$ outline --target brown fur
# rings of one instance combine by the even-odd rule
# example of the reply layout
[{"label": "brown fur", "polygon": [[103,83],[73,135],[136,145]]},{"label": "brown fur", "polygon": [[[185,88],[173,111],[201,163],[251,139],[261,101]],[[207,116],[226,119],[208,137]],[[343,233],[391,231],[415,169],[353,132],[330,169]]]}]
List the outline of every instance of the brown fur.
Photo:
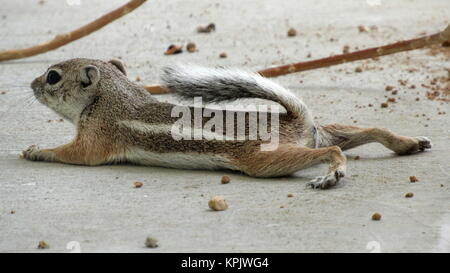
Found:
[{"label": "brown fur", "polygon": [[[40,149],[34,145],[23,152],[23,156],[28,160],[51,161],[84,165],[96,165],[127,161],[130,157],[131,148],[139,149],[144,152],[150,152],[155,156],[183,154],[196,155],[220,156],[221,160],[229,161],[229,169],[238,170],[255,177],[268,177],[289,175],[297,171],[322,162],[329,163],[329,171],[325,176],[319,177],[308,184],[315,188],[327,188],[333,186],[345,175],[346,159],[341,150],[349,149],[366,143],[377,142],[399,154],[405,154],[423,150],[431,147],[429,140],[422,137],[407,137],[399,136],[385,129],[373,128],[361,128],[336,124],[318,127],[304,122],[307,112],[303,113],[297,118],[281,113],[279,132],[280,142],[277,150],[264,152],[260,148],[260,144],[265,143],[261,139],[224,141],[212,140],[175,140],[170,134],[137,130],[121,125],[120,121],[140,121],[150,126],[171,125],[178,119],[170,116],[172,109],[176,105],[157,101],[145,89],[127,80],[124,65],[119,61],[104,62],[99,60],[73,59],[51,66],[48,71],[55,70],[63,76],[59,83],[53,85],[46,82],[47,72],[33,81],[32,87],[38,100],[65,118],[73,122],[78,130],[76,138],[70,143],[53,149]],[[203,125],[209,118],[202,119]],[[247,125],[246,130],[247,137],[249,129]],[[248,112],[244,116],[248,120]]]},{"label": "brown fur", "polygon": [[249,175],[258,177],[279,176],[285,176],[293,173],[297,171],[322,162],[326,162],[329,163],[329,172],[331,173],[339,169],[345,170],[346,159],[340,148],[336,146],[314,149],[291,144],[281,144],[276,151],[255,151],[237,159],[236,165],[239,165],[243,171]]},{"label": "brown fur", "polygon": [[377,142],[389,149],[400,155],[409,154],[423,150],[430,144],[422,138],[401,136],[394,133],[384,128],[362,128],[339,124],[330,124],[332,125],[321,126],[320,131],[322,134],[322,139],[326,139],[334,145],[338,146],[343,150],[347,150],[368,143]]}]

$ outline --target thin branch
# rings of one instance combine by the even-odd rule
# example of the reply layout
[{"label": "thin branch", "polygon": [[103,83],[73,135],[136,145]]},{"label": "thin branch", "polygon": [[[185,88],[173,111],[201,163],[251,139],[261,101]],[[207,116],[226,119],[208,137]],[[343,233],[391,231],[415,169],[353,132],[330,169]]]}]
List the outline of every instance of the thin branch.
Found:
[{"label": "thin branch", "polygon": [[129,13],[147,1],[145,0],[131,0],[126,4],[108,13],[86,25],[71,32],[64,34],[57,35],[53,40],[28,48],[0,51],[0,62],[3,61],[28,57],[44,53],[48,51],[53,50],[88,35],[93,32],[101,28],[115,20]]},{"label": "thin branch", "polygon": [[147,85],[143,87],[152,94],[161,94],[170,93],[170,91],[166,88],[164,86],[158,85]]},{"label": "thin branch", "polygon": [[258,71],[259,74],[266,77],[274,77],[291,73],[321,68],[355,61],[383,56],[401,52],[423,48],[436,44],[441,44],[450,39],[450,26],[449,24],[445,30],[436,34],[410,40],[402,41],[387,45],[339,55],[334,56],[311,61],[290,64]]},{"label": "thin branch", "polygon": [[[292,73],[320,68],[329,67],[335,65],[347,63],[355,61],[383,56],[401,52],[413,50],[422,48],[437,44],[441,44],[446,41],[450,40],[450,26],[449,24],[445,30],[436,34],[410,40],[402,41],[387,45],[363,50],[310,61],[290,64],[266,69],[256,72],[265,77],[275,77]],[[171,91],[161,86],[155,85],[144,86],[151,94],[159,94],[168,93]]]}]

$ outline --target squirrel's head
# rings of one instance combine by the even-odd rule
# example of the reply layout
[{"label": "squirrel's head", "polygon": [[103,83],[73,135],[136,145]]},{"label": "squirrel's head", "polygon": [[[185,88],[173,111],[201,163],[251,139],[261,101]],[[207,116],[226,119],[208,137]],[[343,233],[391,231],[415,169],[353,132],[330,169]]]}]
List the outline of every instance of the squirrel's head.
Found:
[{"label": "squirrel's head", "polygon": [[65,118],[76,124],[78,121],[83,110],[93,101],[95,97],[101,95],[102,85],[102,81],[126,77],[126,71],[122,62],[118,60],[112,60],[108,62],[104,62],[99,60],[81,59],[72,59],[50,66],[44,74],[37,78],[32,82],[31,86],[37,99],[42,103],[46,105]]}]

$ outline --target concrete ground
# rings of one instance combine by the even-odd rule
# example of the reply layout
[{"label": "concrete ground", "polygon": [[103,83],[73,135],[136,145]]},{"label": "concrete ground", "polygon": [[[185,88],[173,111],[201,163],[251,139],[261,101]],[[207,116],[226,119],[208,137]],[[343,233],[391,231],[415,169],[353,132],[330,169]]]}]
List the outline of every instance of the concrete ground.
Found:
[{"label": "concrete ground", "polygon": [[[139,76],[142,83],[159,83],[160,68],[172,62],[186,62],[212,66],[223,65],[255,70],[275,65],[317,58],[341,53],[344,45],[361,49],[441,31],[450,21],[450,2],[438,0],[366,0],[330,1],[304,0],[161,1],[151,0],[132,13],[85,38],[57,50],[30,58],[0,63],[0,107],[0,252],[68,252],[72,249],[88,252],[352,252],[450,252],[450,110],[448,93],[442,92],[438,99],[430,100],[426,95],[433,86],[445,87],[450,53],[427,49],[280,77],[275,80],[289,88],[308,104],[317,122],[323,124],[339,122],[363,126],[385,127],[404,135],[425,135],[432,139],[434,148],[426,153],[400,157],[376,143],[346,152],[348,163],[347,177],[335,188],[326,191],[306,189],[304,183],[326,171],[326,166],[318,166],[298,173],[293,177],[274,179],[257,179],[231,172],[194,171],[124,165],[89,167],[26,161],[19,158],[20,152],[31,144],[52,147],[68,142],[76,134],[73,126],[33,99],[29,83],[51,64],[73,57],[83,57],[103,59],[120,58],[128,64],[129,76],[133,81]],[[69,5],[72,1],[47,0],[43,5],[37,0],[3,0],[0,12],[0,49],[21,48],[49,40],[58,34],[74,29],[120,5],[126,1],[81,1],[81,5]],[[190,41],[196,42],[199,52],[167,56],[162,54],[170,44],[181,44]],[[214,195],[224,195],[230,208],[222,213],[208,210],[208,199]],[[196,26],[216,23],[216,33],[196,34]],[[144,241],[147,236],[158,238],[160,246],[155,249],[144,248]],[[40,239],[50,243],[49,250],[37,250]],[[297,28],[299,36],[287,38],[286,32],[291,27]],[[397,100],[384,109],[379,106],[391,96]],[[231,184],[222,185],[219,179],[226,174],[232,178]],[[385,91],[385,85],[391,85],[399,92],[395,95]],[[381,221],[372,221],[371,217],[376,211],[382,215]],[[138,190],[133,187],[133,181],[142,181],[145,185]],[[367,26],[368,32],[359,33],[357,25]],[[416,184],[408,181],[412,174],[420,180]],[[434,85],[430,83],[435,77],[444,77]],[[226,52],[229,58],[219,59],[220,52]],[[415,193],[413,198],[404,198],[407,192]],[[158,96],[162,100],[171,100],[171,96]],[[362,73],[354,73],[357,67],[362,67]],[[403,86],[398,80],[408,81]]]}]

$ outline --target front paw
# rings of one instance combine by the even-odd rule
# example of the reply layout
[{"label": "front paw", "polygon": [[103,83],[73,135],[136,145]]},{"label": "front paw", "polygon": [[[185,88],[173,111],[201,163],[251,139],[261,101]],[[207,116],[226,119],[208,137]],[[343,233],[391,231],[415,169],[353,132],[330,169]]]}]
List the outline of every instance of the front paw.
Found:
[{"label": "front paw", "polygon": [[34,161],[38,161],[39,159],[38,155],[40,151],[40,148],[36,145],[32,145],[27,148],[27,149],[23,151],[20,157],[29,160]]}]

